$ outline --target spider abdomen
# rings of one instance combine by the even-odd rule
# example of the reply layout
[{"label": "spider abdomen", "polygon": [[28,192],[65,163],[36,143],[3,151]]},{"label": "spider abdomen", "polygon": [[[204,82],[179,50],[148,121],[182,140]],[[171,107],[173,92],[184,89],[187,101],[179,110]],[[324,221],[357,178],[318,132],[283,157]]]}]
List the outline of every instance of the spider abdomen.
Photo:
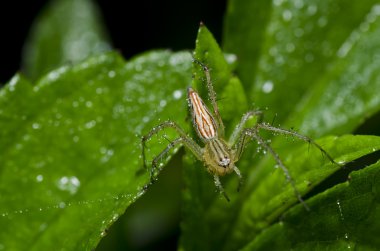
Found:
[{"label": "spider abdomen", "polygon": [[212,115],[203,101],[200,97],[198,93],[191,88],[188,88],[188,100],[191,110],[193,120],[193,124],[195,129],[199,136],[203,140],[209,140],[217,137],[218,136],[217,132],[218,128]]}]

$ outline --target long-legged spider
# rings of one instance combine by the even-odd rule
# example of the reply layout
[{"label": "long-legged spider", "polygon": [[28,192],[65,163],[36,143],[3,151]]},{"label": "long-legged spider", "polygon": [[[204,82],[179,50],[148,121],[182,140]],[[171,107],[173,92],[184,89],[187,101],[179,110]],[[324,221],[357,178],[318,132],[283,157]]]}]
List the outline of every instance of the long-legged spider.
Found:
[{"label": "long-legged spider", "polygon": [[[301,203],[307,208],[288,170],[278,155],[273,149],[260,135],[260,130],[265,130],[276,133],[293,136],[309,143],[313,145],[321,151],[331,162],[336,163],[330,155],[319,145],[310,138],[290,130],[275,127],[267,123],[262,122],[262,112],[258,110],[249,111],[243,115],[240,122],[235,128],[228,140],[224,140],[224,125],[220,115],[208,67],[194,58],[194,62],[200,65],[205,73],[209,98],[213,108],[213,115],[209,110],[197,92],[191,88],[188,88],[188,101],[195,130],[204,144],[203,148],[199,145],[190,137],[173,121],[166,121],[153,128],[149,133],[142,137],[142,153],[144,166],[146,169],[145,145],[146,141],[163,129],[168,128],[174,129],[179,135],[179,137],[170,142],[168,146],[158,155],[152,160],[151,176],[152,182],[154,179],[154,171],[157,167],[158,161],[174,147],[179,144],[183,144],[194,154],[196,158],[204,163],[209,173],[213,175],[216,187],[224,196],[229,202],[229,199],[220,181],[219,176],[223,176],[230,173],[235,172],[239,178],[239,189],[242,183],[242,176],[239,170],[235,164],[240,158],[247,144],[252,140],[256,140],[259,145],[266,151],[272,155],[278,165],[283,171],[288,181],[293,188],[296,196]],[[257,121],[253,127],[245,128],[247,122],[251,117],[256,117]]]}]

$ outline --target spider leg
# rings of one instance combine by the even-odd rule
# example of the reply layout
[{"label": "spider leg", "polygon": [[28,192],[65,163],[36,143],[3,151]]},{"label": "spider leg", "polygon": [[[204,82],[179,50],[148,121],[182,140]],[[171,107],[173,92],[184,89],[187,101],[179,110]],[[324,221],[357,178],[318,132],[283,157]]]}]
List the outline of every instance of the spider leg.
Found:
[{"label": "spider leg", "polygon": [[[195,155],[197,159],[202,160],[203,158],[203,151],[201,147],[192,139],[188,136],[186,134],[175,122],[170,121],[166,121],[155,127],[147,134],[143,136],[141,141],[142,147],[142,156],[144,168],[147,169],[146,162],[146,157],[145,153],[146,143],[152,136],[158,133],[158,132],[167,128],[173,128],[180,136],[180,137],[171,142],[152,162],[152,167],[157,164],[157,161],[163,157],[168,151],[176,145],[182,143],[189,148],[191,152]],[[154,168],[151,169],[151,175],[154,171]]]},{"label": "spider leg", "polygon": [[273,156],[275,160],[278,165],[283,171],[286,177],[286,178],[291,185],[294,191],[297,198],[303,205],[307,210],[309,209],[305,202],[303,200],[300,193],[297,188],[296,189],[295,183],[286,167],[283,163],[278,155],[269,144],[266,143],[258,134],[259,127],[255,127],[253,128],[247,128],[243,130],[238,141],[236,143],[234,147],[235,149],[235,155],[236,161],[239,159],[245,147],[249,142],[252,138],[257,140],[258,144],[262,146],[268,152]]},{"label": "spider leg", "polygon": [[234,170],[237,175],[239,178],[239,184],[237,190],[239,192],[243,184],[243,178],[241,174],[239,169],[235,166],[234,165]]},{"label": "spider leg", "polygon": [[220,193],[223,194],[227,201],[229,202],[230,200],[223,187],[220,181],[219,176],[215,174],[214,177],[214,182]]},{"label": "spider leg", "polygon": [[259,129],[263,129],[269,131],[276,132],[274,133],[279,133],[285,135],[290,135],[300,139],[310,144],[311,144],[317,148],[322,152],[322,154],[328,158],[330,162],[339,166],[341,166],[339,163],[335,162],[333,158],[318,144],[312,139],[306,136],[305,136],[293,131],[280,128],[274,127],[268,124],[264,123],[260,123],[256,125]]},{"label": "spider leg", "polygon": [[249,119],[253,117],[257,117],[258,124],[259,123],[260,123],[262,119],[263,115],[262,111],[258,110],[251,110],[253,111],[249,111],[242,116],[241,120],[237,126],[235,128],[229,139],[229,144],[231,145],[235,144],[235,143],[238,138],[238,137],[242,132],[246,123]]},{"label": "spider leg", "polygon": [[206,77],[208,93],[211,103],[213,107],[214,113],[217,119],[217,122],[219,126],[219,133],[220,135],[224,135],[224,130],[225,128],[222,119],[220,115],[218,106],[216,100],[216,94],[213,87],[209,70],[209,68],[204,64],[198,60],[194,58],[193,57],[193,62],[194,62],[201,66],[204,72]]},{"label": "spider leg", "polygon": [[[152,160],[152,166],[150,172],[151,180],[153,183],[154,179],[154,170],[157,169],[157,165],[160,160],[174,147],[177,145],[182,143],[183,142],[183,138],[179,137],[181,138],[177,138],[169,143],[169,145],[158,155]],[[162,168],[163,167],[159,167],[157,172],[161,172]]]},{"label": "spider leg", "polygon": [[306,203],[303,201],[302,197],[295,184],[295,183],[290,174],[289,171],[283,163],[278,154],[274,151],[272,147],[264,141],[262,137],[258,135],[258,128],[257,128],[250,130],[246,132],[250,132],[250,136],[251,136],[256,139],[260,146],[261,146],[266,149],[265,150],[271,154],[277,163],[278,165],[283,171],[286,177],[286,178],[291,185],[298,200],[299,200],[306,210],[310,210]]}]

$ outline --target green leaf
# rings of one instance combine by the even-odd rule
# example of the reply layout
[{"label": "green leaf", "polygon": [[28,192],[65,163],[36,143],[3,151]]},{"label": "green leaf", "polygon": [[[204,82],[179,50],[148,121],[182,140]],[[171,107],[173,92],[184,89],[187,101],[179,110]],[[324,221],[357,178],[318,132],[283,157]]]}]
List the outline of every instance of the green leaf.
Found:
[{"label": "green leaf", "polygon": [[[110,225],[124,212],[126,208],[144,193],[144,186],[149,183],[150,178],[148,172],[142,168],[140,140],[142,135],[146,133],[161,119],[175,118],[179,124],[184,125],[187,106],[183,98],[185,87],[191,83],[191,57],[189,53],[173,53],[166,51],[145,53],[127,63],[115,53],[103,54],[73,66],[65,66],[51,72],[37,82],[33,88],[23,77],[17,76],[0,91],[0,125],[1,129],[0,156],[1,169],[0,184],[0,223],[2,227],[0,231],[1,247],[6,250],[93,250],[104,235]],[[151,160],[151,155],[162,150],[162,144],[154,144],[148,141],[148,160]]]},{"label": "green leaf", "polygon": [[36,79],[51,70],[67,63],[76,63],[81,61],[91,55],[99,53],[110,49],[110,46],[107,34],[103,26],[99,11],[93,1],[87,0],[52,0],[42,12],[34,23],[31,30],[30,35],[25,45],[23,59],[23,68],[26,74],[32,79]]},{"label": "green leaf", "polygon": [[349,38],[346,40],[337,53],[338,57],[326,72],[315,84],[308,93],[298,105],[296,111],[291,114],[287,121],[287,125],[294,125],[299,126],[301,132],[316,137],[327,134],[339,134],[352,131],[364,122],[366,118],[371,116],[380,110],[380,98],[378,94],[380,91],[380,77],[378,73],[380,70],[380,60],[377,56],[380,52],[379,44],[380,42],[380,6],[376,5],[357,29],[353,31]]},{"label": "green leaf", "polygon": [[[283,173],[279,168],[269,174],[258,174],[260,183],[252,185],[252,181],[247,180],[247,189],[244,191],[242,207],[235,216],[234,223],[228,227],[235,230],[229,234],[230,240],[225,245],[225,250],[234,250],[253,239],[259,233],[270,226],[280,218],[282,214],[295,204],[299,204],[294,194],[294,190],[288,185]],[[284,149],[275,149],[285,157],[284,161],[296,183],[298,189],[303,196],[307,196],[312,191],[327,178],[338,171],[343,170],[338,166],[331,163],[326,159],[323,159],[319,153],[319,150],[307,145],[293,148],[289,142]],[[378,150],[380,150],[380,137],[370,136],[356,136],[348,135],[340,137],[328,137],[318,141],[319,144],[340,163],[347,163]],[[275,164],[272,160],[271,163],[264,163],[267,169],[273,168]],[[309,199],[305,202],[309,204]],[[305,208],[301,208],[306,212]]]},{"label": "green leaf", "polygon": [[[244,86],[251,92],[249,96],[256,106],[269,109],[266,114],[269,119],[277,114],[276,121],[282,123],[296,106],[305,93],[321,81],[325,82],[331,80],[324,77],[326,72],[333,66],[342,64],[340,56],[345,47],[355,44],[356,41],[352,41],[352,36],[359,40],[364,36],[372,32],[371,22],[377,22],[378,0],[367,0],[350,4],[342,0],[316,1],[273,1],[270,7],[268,1],[231,0],[229,5],[225,28],[224,47],[229,52],[236,53],[240,61],[238,65],[238,72],[242,79]],[[357,57],[359,65],[366,66],[370,57],[377,54],[375,50],[368,54],[362,46],[362,55]],[[359,68],[357,74],[365,76],[360,82],[370,84],[371,78],[365,79],[369,74],[366,68]],[[338,92],[329,92],[328,95],[337,95],[346,91],[339,88]],[[289,126],[300,126],[299,122],[288,121]],[[352,33],[356,29],[363,29],[362,33]],[[356,72],[354,68],[347,68],[347,71]],[[319,99],[321,94],[317,94],[315,99]],[[345,70],[339,69],[339,75]],[[305,127],[302,132],[307,132]],[[328,108],[331,104],[325,104]],[[354,109],[353,105],[348,109]],[[320,132],[319,136],[325,134]]]},{"label": "green leaf", "polygon": [[352,173],[349,180],[330,189],[316,196],[309,200],[310,212],[305,211],[302,207],[295,207],[284,215],[280,222],[272,225],[263,232],[253,241],[243,248],[243,250],[342,250],[354,249],[359,250],[377,250],[380,245],[378,234],[380,230],[379,219],[379,206],[380,189],[378,180],[380,176],[380,163],[379,162],[362,170]]},{"label": "green leaf", "polygon": [[271,1],[259,0],[252,1],[246,0],[229,0],[225,17],[223,43],[223,47],[224,51],[236,54],[238,58],[238,63],[237,72],[246,90],[250,90],[252,88],[256,74],[257,65],[259,60],[261,51],[265,40],[265,29],[271,17]]}]

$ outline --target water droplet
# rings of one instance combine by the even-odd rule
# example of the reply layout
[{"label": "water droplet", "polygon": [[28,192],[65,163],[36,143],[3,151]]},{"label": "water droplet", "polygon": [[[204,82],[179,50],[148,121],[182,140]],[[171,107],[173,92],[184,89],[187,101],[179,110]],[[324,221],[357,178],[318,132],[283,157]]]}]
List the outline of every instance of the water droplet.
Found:
[{"label": "water droplet", "polygon": [[318,19],[318,23],[319,27],[325,27],[327,25],[328,21],[327,17],[323,16],[322,16]]},{"label": "water droplet", "polygon": [[237,56],[234,54],[225,54],[225,59],[229,65],[230,65],[236,62],[237,60]]},{"label": "water droplet", "polygon": [[33,123],[32,126],[32,128],[38,130],[36,129],[40,129],[41,125],[38,123]]},{"label": "water droplet", "polygon": [[94,104],[90,101],[87,101],[86,103],[86,107],[91,108],[93,105]]},{"label": "water droplet", "polygon": [[165,100],[161,100],[160,102],[160,106],[163,107],[165,107],[167,103],[167,101]]},{"label": "water droplet", "polygon": [[269,80],[265,82],[262,87],[262,91],[265,93],[269,93],[272,92],[274,86],[272,81],[270,80]]},{"label": "water droplet", "polygon": [[62,209],[66,207],[66,203],[64,202],[60,202],[58,206],[60,206],[58,207]]},{"label": "water droplet", "polygon": [[[40,225],[39,230],[42,231],[46,229],[47,227],[47,225],[48,224],[44,223]],[[40,211],[41,211],[41,210],[40,209]]]},{"label": "water droplet", "polygon": [[294,51],[295,49],[295,45],[292,43],[288,43],[286,46],[286,51],[290,53]]},{"label": "water droplet", "polygon": [[43,175],[39,174],[41,175],[37,175],[36,178],[37,182],[42,182],[43,180]]},{"label": "water droplet", "polygon": [[96,121],[94,120],[87,122],[85,125],[86,128],[89,129],[93,128],[96,124]]},{"label": "water droplet", "polygon": [[71,194],[75,194],[77,191],[80,185],[80,182],[78,178],[74,176],[68,177],[69,176],[64,176],[60,178],[57,184],[58,188],[61,190],[70,192]]},{"label": "water droplet", "polygon": [[277,47],[273,46],[275,47],[271,47],[269,50],[269,54],[274,57],[275,56],[278,54],[278,50]]},{"label": "water droplet", "polygon": [[107,234],[108,233],[104,230],[105,231],[102,231],[101,230],[100,235],[102,238],[106,236]]},{"label": "water droplet", "polygon": [[73,140],[76,144],[79,140],[79,136],[74,136],[73,139]]},{"label": "water droplet", "polygon": [[309,7],[308,5],[307,12],[309,15],[314,15],[317,11],[318,9],[316,5],[310,5]]},{"label": "water droplet", "polygon": [[16,84],[17,84],[19,80],[19,76],[17,75],[11,79],[8,85],[9,89],[9,91],[13,92],[15,90]]},{"label": "water droplet", "polygon": [[294,6],[299,9],[301,9],[304,5],[304,4],[303,0],[294,0]]},{"label": "water droplet", "polygon": [[104,163],[108,161],[109,161],[109,159],[113,156],[114,152],[114,150],[112,149],[108,149],[104,147],[102,147],[101,146],[100,151],[103,156],[101,158],[101,162]]},{"label": "water droplet", "polygon": [[114,78],[116,74],[115,71],[112,70],[108,72],[109,79],[110,78]]},{"label": "water droplet", "polygon": [[113,221],[116,221],[118,219],[119,215],[118,214],[114,214],[112,218]]},{"label": "water droplet", "polygon": [[180,90],[175,90],[173,93],[173,95],[174,99],[178,100],[179,99],[182,97],[182,91]]},{"label": "water droplet", "polygon": [[337,202],[339,213],[342,221],[344,221],[344,218],[341,205],[340,201],[338,198]]},{"label": "water droplet", "polygon": [[283,0],[274,0],[273,3],[274,5],[279,6],[285,1]]},{"label": "water droplet", "polygon": [[142,120],[143,120],[144,124],[145,123],[149,121],[149,117],[145,116],[144,116]]},{"label": "water droplet", "polygon": [[284,10],[282,14],[283,20],[286,21],[290,21],[292,18],[292,14],[290,10]]}]

